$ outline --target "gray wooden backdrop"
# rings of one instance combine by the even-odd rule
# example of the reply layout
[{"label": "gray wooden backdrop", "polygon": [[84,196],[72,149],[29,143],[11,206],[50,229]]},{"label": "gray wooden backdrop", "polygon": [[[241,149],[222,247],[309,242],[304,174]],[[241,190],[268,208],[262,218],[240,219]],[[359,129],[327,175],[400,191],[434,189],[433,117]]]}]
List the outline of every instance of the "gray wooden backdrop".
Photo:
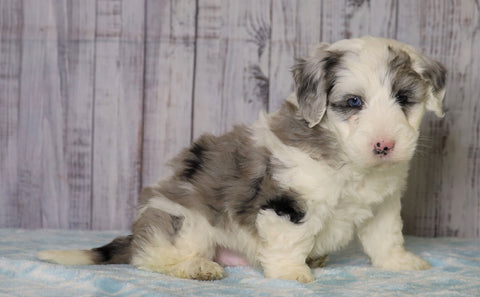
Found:
[{"label": "gray wooden backdrop", "polygon": [[323,0],[122,0],[0,0],[0,228],[128,229],[133,218],[139,190],[168,173],[164,163],[203,132],[221,133],[228,130],[236,123],[251,123],[257,116],[260,109],[274,111],[292,90],[293,85],[289,70],[295,56],[305,56],[312,45],[321,41],[329,42],[367,34],[398,39],[416,46],[426,54],[443,62],[450,71],[445,105],[447,116],[440,120],[429,114],[424,121],[420,150],[413,162],[409,188],[404,199],[403,215],[406,233],[427,236],[480,237],[480,9],[478,0]]}]

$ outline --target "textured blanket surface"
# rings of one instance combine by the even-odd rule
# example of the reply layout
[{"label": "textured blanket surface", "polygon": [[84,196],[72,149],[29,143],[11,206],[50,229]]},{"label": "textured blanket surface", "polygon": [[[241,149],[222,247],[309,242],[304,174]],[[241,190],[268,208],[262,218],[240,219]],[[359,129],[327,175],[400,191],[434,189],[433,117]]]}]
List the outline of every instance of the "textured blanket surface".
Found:
[{"label": "textured blanket surface", "polygon": [[338,253],[330,255],[325,267],[314,270],[316,280],[309,284],[303,284],[292,281],[265,279],[261,271],[248,267],[226,267],[228,275],[224,280],[205,282],[179,279],[163,275],[138,270],[129,265],[87,266],[60,266],[39,261],[35,257],[36,252],[46,249],[86,249],[102,245],[119,235],[124,235],[128,232],[72,231],[46,230],[20,230],[0,229],[0,296],[410,296],[480,296],[480,240],[444,238],[430,239],[414,237],[406,237],[406,248],[420,255],[430,262],[433,268],[427,271],[413,272],[390,272],[372,268],[367,258],[356,244]]}]

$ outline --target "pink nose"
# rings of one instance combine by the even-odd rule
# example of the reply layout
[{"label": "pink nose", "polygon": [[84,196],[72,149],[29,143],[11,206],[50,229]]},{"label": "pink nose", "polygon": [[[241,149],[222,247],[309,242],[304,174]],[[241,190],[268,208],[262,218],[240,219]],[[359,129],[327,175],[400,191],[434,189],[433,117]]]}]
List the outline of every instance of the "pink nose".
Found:
[{"label": "pink nose", "polygon": [[373,151],[375,155],[386,155],[393,150],[393,149],[395,145],[395,141],[391,140],[385,141],[384,139],[373,144]]}]

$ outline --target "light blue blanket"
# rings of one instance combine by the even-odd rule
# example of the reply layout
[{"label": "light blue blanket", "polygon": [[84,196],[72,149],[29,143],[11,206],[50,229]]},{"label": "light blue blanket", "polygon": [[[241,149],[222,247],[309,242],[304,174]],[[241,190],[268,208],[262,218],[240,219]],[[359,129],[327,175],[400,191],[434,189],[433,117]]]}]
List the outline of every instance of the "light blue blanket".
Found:
[{"label": "light blue blanket", "polygon": [[480,239],[471,240],[447,238],[431,239],[408,237],[406,241],[407,248],[428,260],[433,266],[432,270],[417,272],[390,272],[372,268],[364,254],[354,245],[341,252],[330,256],[326,267],[313,270],[317,280],[309,284],[302,284],[291,281],[265,279],[261,271],[247,267],[226,267],[228,275],[224,280],[207,282],[180,279],[138,270],[129,265],[87,266],[62,266],[41,262],[35,258],[35,253],[41,250],[57,248],[72,249],[97,247],[108,242],[116,236],[126,234],[126,232],[111,232],[36,230],[31,231],[0,229],[0,296],[197,296],[409,296],[480,296]]}]

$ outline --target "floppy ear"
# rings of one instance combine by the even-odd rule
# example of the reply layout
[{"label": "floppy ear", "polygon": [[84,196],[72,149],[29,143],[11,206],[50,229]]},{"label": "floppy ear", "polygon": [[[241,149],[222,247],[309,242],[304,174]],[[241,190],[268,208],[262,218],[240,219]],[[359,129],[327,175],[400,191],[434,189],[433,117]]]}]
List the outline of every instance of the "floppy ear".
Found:
[{"label": "floppy ear", "polygon": [[300,112],[303,117],[308,123],[309,127],[312,128],[320,122],[326,110],[327,102],[327,96],[328,80],[332,80],[335,78],[329,78],[328,71],[336,62],[340,55],[325,51],[329,44],[321,44],[312,52],[308,58],[304,59],[297,59],[292,69],[298,103]]},{"label": "floppy ear", "polygon": [[432,111],[439,117],[443,117],[444,113],[442,108],[442,104],[445,93],[447,69],[440,63],[427,57],[421,56],[421,68],[420,73],[424,80],[428,82],[430,86],[426,103],[426,109]]}]

